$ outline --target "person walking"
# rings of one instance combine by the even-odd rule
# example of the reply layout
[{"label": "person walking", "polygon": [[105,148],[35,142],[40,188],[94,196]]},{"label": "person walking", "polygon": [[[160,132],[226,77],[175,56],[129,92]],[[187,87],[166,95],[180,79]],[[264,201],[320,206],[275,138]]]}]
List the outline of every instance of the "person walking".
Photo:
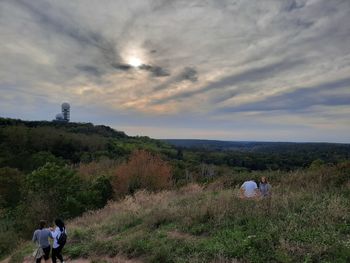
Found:
[{"label": "person walking", "polygon": [[58,258],[61,262],[61,263],[65,263],[64,262],[62,254],[62,250],[66,242],[67,234],[64,222],[60,219],[56,219],[55,222],[56,228],[51,232],[52,234],[53,240],[54,238],[52,253],[52,263],[56,263]]},{"label": "person walking", "polygon": [[46,227],[46,221],[44,220],[40,220],[39,225],[39,229],[35,230],[33,236],[32,241],[36,243],[37,243],[38,247],[34,253],[34,257],[36,261],[36,263],[40,263],[42,258],[46,261],[50,260],[49,259],[50,252],[51,246],[50,248],[49,238],[53,238],[51,232],[48,228],[44,228]]}]

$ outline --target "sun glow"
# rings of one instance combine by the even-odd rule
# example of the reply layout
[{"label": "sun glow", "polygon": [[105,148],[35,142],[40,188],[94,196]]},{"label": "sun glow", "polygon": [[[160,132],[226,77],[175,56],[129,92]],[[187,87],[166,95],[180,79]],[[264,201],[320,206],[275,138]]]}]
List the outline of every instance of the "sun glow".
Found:
[{"label": "sun glow", "polygon": [[138,58],[136,57],[131,57],[128,62],[131,66],[136,67],[138,67],[142,65],[142,61]]}]

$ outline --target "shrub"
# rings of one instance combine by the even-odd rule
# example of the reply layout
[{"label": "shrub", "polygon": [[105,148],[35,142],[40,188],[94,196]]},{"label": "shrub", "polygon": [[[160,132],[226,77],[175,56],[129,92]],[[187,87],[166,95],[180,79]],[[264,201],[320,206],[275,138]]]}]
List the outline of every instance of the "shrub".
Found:
[{"label": "shrub", "polygon": [[24,198],[21,204],[17,209],[19,224],[22,230],[29,235],[39,220],[44,219],[51,221],[58,217],[66,219],[78,216],[84,212],[91,209],[102,208],[112,196],[112,187],[109,180],[106,177],[100,176],[90,181],[84,181],[73,170],[68,167],[64,167],[51,163],[47,163],[42,167],[27,175],[23,188]]},{"label": "shrub", "polygon": [[118,167],[115,176],[113,185],[116,192],[120,195],[124,195],[129,193],[133,193],[139,189],[145,189],[149,190],[154,191],[166,188],[170,186],[172,177],[171,168],[169,164],[161,159],[159,155],[154,155],[146,151],[142,150],[137,150],[132,153],[130,157],[128,162],[123,164]]},{"label": "shrub", "polygon": [[7,254],[13,250],[17,245],[19,240],[15,232],[11,230],[7,230],[9,231],[1,231],[0,234],[0,257],[1,257]]},{"label": "shrub", "polygon": [[46,215],[48,219],[53,220],[55,216],[64,213],[64,217],[70,217],[76,214],[77,205],[71,205],[76,202],[77,195],[81,190],[81,182],[74,172],[74,171],[66,167],[62,167],[52,163],[47,163],[47,164],[31,173],[27,176],[25,185],[26,193],[26,199],[30,204],[31,210],[38,208],[41,212],[43,208],[47,208]]}]

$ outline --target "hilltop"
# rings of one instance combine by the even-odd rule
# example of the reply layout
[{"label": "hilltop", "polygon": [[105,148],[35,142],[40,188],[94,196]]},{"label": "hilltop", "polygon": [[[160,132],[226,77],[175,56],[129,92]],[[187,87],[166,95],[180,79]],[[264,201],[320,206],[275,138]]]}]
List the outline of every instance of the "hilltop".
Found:
[{"label": "hilltop", "polygon": [[[350,196],[349,163],[335,167],[326,167],[290,173],[272,172],[261,172],[253,174],[238,174],[229,178],[223,178],[206,185],[190,184],[177,190],[170,190],[154,193],[140,191],[119,201],[110,203],[103,209],[85,214],[69,222],[69,241],[64,253],[73,259],[88,259],[88,262],[130,262],[167,262],[350,262]],[[237,197],[237,186],[244,180],[250,178],[258,179],[262,175],[268,175],[273,183],[273,197],[270,204],[267,200],[254,201],[242,200]],[[20,254],[29,249],[28,245],[17,252],[14,257],[20,258]]]},{"label": "hilltop", "polygon": [[87,134],[92,134],[99,135],[104,137],[121,138],[129,138],[124,132],[115,130],[110,127],[103,125],[94,125],[91,123],[83,123],[67,122],[45,121],[26,121],[18,119],[0,118],[0,127],[11,126],[24,126],[29,128],[33,128],[48,127],[55,128],[63,130],[67,132]]},{"label": "hilltop", "polygon": [[115,159],[127,157],[133,150],[141,148],[167,155],[176,154],[176,152],[171,146],[166,143],[146,137],[133,137],[104,125],[94,125],[90,123],[67,123],[43,121],[26,121],[14,119],[0,118],[0,167],[11,167],[27,172],[34,170],[49,161],[70,164],[74,164],[82,162],[88,162],[105,158]]}]

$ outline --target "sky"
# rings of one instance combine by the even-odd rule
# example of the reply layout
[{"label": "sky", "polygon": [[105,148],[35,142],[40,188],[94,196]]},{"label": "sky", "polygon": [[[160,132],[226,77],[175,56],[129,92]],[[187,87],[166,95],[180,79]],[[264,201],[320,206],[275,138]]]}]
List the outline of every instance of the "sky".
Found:
[{"label": "sky", "polygon": [[127,134],[164,138],[213,139],[243,141],[350,142],[350,0],[160,0],[76,0],[72,1],[36,0],[0,0],[0,116],[30,120],[52,120],[60,110],[61,102],[71,103],[71,121],[108,125]]}]

